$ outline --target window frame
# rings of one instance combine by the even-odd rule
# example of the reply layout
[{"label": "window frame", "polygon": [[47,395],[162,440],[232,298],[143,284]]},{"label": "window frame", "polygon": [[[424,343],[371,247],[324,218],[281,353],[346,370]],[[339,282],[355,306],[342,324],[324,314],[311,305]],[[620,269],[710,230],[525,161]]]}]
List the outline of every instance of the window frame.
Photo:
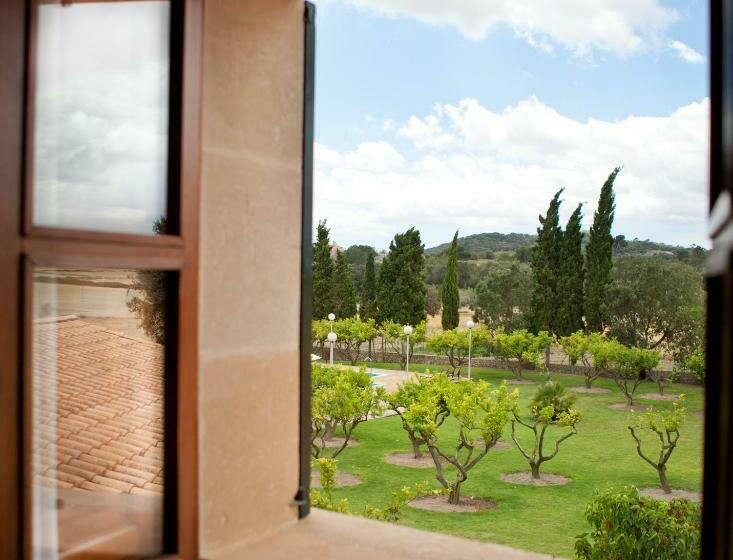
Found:
[{"label": "window frame", "polygon": [[167,309],[171,343],[166,345],[164,406],[166,427],[164,515],[164,554],[183,559],[198,558],[198,254],[200,179],[200,133],[203,0],[171,0],[170,64],[167,217],[173,234],[157,236],[32,226],[32,166],[35,6],[48,0],[3,0],[0,7],[0,33],[5,38],[0,61],[4,80],[0,80],[0,122],[6,130],[0,137],[0,289],[4,295],[0,304],[0,327],[5,336],[0,337],[0,448],[10,450],[0,463],[0,537],[6,558],[31,558],[31,452],[32,430],[30,401],[31,313],[30,287],[32,266],[124,268],[175,271],[176,285]]}]

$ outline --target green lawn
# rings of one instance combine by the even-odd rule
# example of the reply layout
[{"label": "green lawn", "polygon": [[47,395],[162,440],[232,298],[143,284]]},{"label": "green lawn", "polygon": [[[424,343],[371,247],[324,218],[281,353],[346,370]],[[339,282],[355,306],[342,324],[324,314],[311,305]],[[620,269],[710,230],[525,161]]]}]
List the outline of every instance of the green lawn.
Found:
[{"label": "green lawn", "polygon": [[[500,480],[500,474],[530,469],[517,450],[493,450],[471,471],[462,491],[462,495],[489,498],[499,503],[497,508],[480,513],[433,513],[406,507],[400,523],[426,530],[447,533],[572,558],[574,537],[586,530],[584,510],[596,489],[619,485],[658,486],[657,473],[637,456],[633,441],[626,427],[630,412],[608,409],[608,404],[622,402],[624,398],[611,380],[598,379],[593,386],[610,388],[612,393],[596,395],[578,395],[576,407],[582,415],[577,435],[566,441],[555,459],[543,465],[543,472],[560,474],[573,479],[567,486],[533,487],[513,485]],[[384,454],[411,449],[398,417],[389,417],[360,424],[354,435],[361,445],[346,449],[338,458],[338,469],[361,476],[362,485],[337,490],[336,496],[348,498],[352,509],[359,510],[366,504],[380,505],[392,490],[421,481],[430,481],[438,488],[433,469],[418,469],[394,466],[381,461]],[[687,395],[688,417],[676,449],[668,465],[668,473],[673,488],[701,490],[703,428],[702,423],[703,391],[698,387],[675,385],[667,389],[670,394],[683,393]],[[495,384],[512,377],[509,372],[473,367],[472,375]],[[583,377],[553,373],[552,378],[570,386],[583,385]],[[536,386],[516,386],[521,391],[520,406],[524,410]],[[636,394],[656,392],[656,385],[645,381]],[[669,402],[646,401],[640,399],[639,403],[652,404],[659,408],[672,406]],[[397,369],[397,365],[373,363],[369,367]],[[539,380],[540,374],[525,374],[526,379]],[[502,440],[512,442],[508,426]],[[410,370],[423,370],[430,366],[414,365]],[[445,429],[449,430],[454,427],[448,422]],[[656,442],[647,437],[650,446]]]}]

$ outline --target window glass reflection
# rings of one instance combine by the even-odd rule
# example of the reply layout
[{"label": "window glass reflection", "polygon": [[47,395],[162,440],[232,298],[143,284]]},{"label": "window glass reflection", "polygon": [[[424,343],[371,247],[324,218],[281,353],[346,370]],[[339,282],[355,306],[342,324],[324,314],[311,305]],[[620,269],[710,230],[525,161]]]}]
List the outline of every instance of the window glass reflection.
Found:
[{"label": "window glass reflection", "polygon": [[148,556],[163,553],[163,453],[164,313],[166,273],[149,271],[60,269],[36,268],[33,279],[32,368],[33,430],[32,443],[33,557],[37,559],[111,555],[126,557]]},{"label": "window glass reflection", "polygon": [[115,1],[38,5],[37,10],[34,129],[33,134],[33,224],[43,226],[148,234],[152,233],[155,220],[166,215],[169,69],[169,1]]}]

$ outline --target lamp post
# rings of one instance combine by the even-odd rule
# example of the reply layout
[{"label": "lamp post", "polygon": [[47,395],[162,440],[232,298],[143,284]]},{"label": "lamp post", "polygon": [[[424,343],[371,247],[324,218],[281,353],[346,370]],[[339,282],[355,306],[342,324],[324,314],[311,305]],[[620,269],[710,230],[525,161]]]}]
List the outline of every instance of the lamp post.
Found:
[{"label": "lamp post", "polygon": [[472,340],[472,330],[475,326],[475,324],[472,320],[468,320],[466,324],[468,331],[468,379],[471,380],[471,362]]},{"label": "lamp post", "polygon": [[327,334],[327,339],[330,343],[330,365],[333,366],[334,362],[334,344],[337,340],[337,336],[335,332],[332,331]]},{"label": "lamp post", "polygon": [[406,370],[409,374],[409,369],[410,347],[410,335],[412,334],[413,330],[412,326],[406,325],[403,330],[403,331],[406,336],[407,341],[406,348]]},{"label": "lamp post", "polygon": [[328,315],[328,319],[330,323],[330,331],[333,332],[333,323],[336,317],[334,313],[329,313]]}]

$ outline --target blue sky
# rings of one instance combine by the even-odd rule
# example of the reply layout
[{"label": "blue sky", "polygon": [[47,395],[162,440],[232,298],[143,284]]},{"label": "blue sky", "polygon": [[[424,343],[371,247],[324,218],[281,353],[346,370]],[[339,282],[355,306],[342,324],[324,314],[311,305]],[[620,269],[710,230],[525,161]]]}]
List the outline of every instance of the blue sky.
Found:
[{"label": "blue sky", "polygon": [[329,219],[333,238],[341,244],[364,243],[385,248],[394,232],[416,225],[428,246],[447,240],[458,227],[465,234],[487,231],[535,231],[537,218],[556,189],[565,185],[565,216],[580,202],[585,203],[585,227],[589,227],[599,187],[614,165],[625,165],[619,179],[617,233],[682,244],[704,243],[705,180],[707,151],[708,38],[706,1],[595,0],[592,12],[588,0],[561,0],[551,3],[534,0],[452,0],[320,0],[318,6],[315,216]]}]

